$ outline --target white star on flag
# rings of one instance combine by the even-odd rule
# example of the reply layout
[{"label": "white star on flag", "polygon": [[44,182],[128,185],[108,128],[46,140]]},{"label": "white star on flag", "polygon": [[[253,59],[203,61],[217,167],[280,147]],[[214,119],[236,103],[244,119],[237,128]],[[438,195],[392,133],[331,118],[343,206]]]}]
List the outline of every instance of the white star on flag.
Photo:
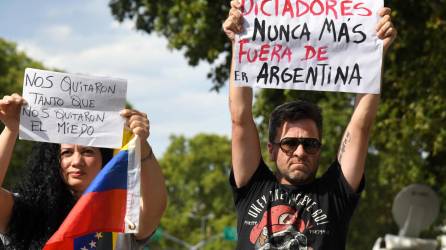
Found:
[{"label": "white star on flag", "polygon": [[102,233],[101,232],[97,232],[99,233],[96,233],[95,238],[99,239],[103,237]]},{"label": "white star on flag", "polygon": [[96,248],[96,242],[92,240],[89,244],[91,248]]}]

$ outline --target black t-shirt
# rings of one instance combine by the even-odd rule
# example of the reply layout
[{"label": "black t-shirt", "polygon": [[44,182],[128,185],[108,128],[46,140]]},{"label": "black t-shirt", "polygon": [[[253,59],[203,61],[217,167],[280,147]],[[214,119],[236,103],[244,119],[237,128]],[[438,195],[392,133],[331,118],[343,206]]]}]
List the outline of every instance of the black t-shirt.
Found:
[{"label": "black t-shirt", "polygon": [[320,250],[324,249],[329,250],[345,249],[346,237],[349,222],[359,200],[359,194],[362,190],[364,185],[363,179],[357,193],[353,191],[343,175],[338,161],[333,162],[325,174],[309,184],[297,186],[283,185],[278,183],[275,176],[261,159],[259,166],[248,184],[240,189],[236,188],[234,177],[232,172],[230,181],[233,191],[238,220],[237,224],[238,238],[237,250],[262,249]]}]

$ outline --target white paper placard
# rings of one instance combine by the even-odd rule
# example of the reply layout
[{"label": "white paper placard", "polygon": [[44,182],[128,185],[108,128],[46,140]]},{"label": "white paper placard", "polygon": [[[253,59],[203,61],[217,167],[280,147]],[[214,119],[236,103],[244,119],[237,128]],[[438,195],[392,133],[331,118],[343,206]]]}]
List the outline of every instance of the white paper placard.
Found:
[{"label": "white paper placard", "polygon": [[241,0],[244,19],[244,32],[236,36],[235,43],[235,62],[234,83],[238,86],[247,86],[263,88],[272,88],[347,92],[360,93],[380,93],[382,55],[382,42],[376,35],[376,26],[379,19],[378,10],[383,7],[383,0]]},{"label": "white paper placard", "polygon": [[75,144],[98,147],[119,148],[122,142],[122,133],[125,120],[118,114],[125,106],[127,87],[127,81],[122,79],[63,73],[27,68],[25,71],[23,87],[23,96],[28,104],[22,107],[20,119],[20,139],[45,142]]}]

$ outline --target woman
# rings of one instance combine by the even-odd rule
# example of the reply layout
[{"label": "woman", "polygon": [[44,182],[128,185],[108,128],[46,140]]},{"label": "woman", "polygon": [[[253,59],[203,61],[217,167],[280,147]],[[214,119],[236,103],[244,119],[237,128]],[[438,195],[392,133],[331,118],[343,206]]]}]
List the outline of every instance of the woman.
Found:
[{"label": "woman", "polygon": [[[112,158],[112,150],[76,145],[64,144],[36,143],[27,164],[27,171],[14,193],[4,189],[0,189],[0,234],[5,234],[4,243],[8,249],[40,249],[61,224],[77,200],[86,189],[99,171]],[[158,224],[167,204],[167,193],[163,176],[159,165],[147,140],[149,133],[149,121],[146,114],[134,110],[125,109],[120,112],[126,120],[126,125],[133,133],[141,138],[141,194],[139,232],[133,235],[119,235],[117,244],[120,249],[141,249]],[[0,121],[6,126],[0,136],[0,184],[2,184],[12,157],[13,150],[19,131],[19,119],[21,107],[26,102],[20,95],[14,94],[0,99]]]}]

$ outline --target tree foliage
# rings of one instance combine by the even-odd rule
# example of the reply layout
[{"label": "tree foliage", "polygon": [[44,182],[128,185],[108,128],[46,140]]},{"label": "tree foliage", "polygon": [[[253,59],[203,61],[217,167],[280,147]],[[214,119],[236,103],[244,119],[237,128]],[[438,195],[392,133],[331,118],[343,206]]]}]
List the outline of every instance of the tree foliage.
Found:
[{"label": "tree foliage", "polygon": [[[398,233],[390,211],[393,199],[403,187],[412,183],[423,183],[432,187],[439,195],[442,202],[446,201],[446,129],[446,59],[446,1],[392,0],[384,3],[393,9],[392,18],[399,32],[398,37],[385,59],[382,90],[382,98],[371,141],[366,170],[367,185],[361,203],[351,224],[349,236],[349,249],[370,249],[375,239],[387,233]],[[154,31],[166,37],[171,48],[184,50],[186,57],[191,65],[196,65],[201,59],[213,63],[220,53],[227,59],[209,74],[217,90],[228,78],[230,45],[220,28],[227,15],[229,0],[221,1],[192,0],[188,1],[120,0],[112,0],[110,4],[114,16],[121,21],[127,18],[134,20],[137,28],[150,33]],[[257,93],[255,112],[262,136],[262,141],[266,141],[266,122],[273,107],[286,101],[298,98],[309,99],[319,104],[323,110],[325,122],[323,143],[324,147],[321,164],[322,170],[335,156],[343,131],[352,112],[353,95],[344,94],[290,91],[288,90],[264,90]],[[443,203],[437,225],[446,223],[446,205]],[[433,228],[425,236],[437,234]]]},{"label": "tree foliage", "polygon": [[[23,79],[25,68],[30,67],[39,68],[43,69],[43,65],[40,63],[30,58],[23,53],[18,51],[15,44],[0,38],[0,99],[5,95],[9,95],[13,93],[21,93]],[[18,141],[14,151],[14,156],[10,165],[7,176],[5,180],[4,187],[9,187],[18,180],[21,170],[25,163],[26,157],[30,151],[31,147],[31,143],[26,141]],[[0,122],[0,131],[2,131],[4,126]]]},{"label": "tree foliage", "polygon": [[[209,239],[214,236],[215,240],[209,242],[204,249],[234,249],[236,244],[224,240],[216,235],[221,235],[226,226],[235,226],[236,221],[231,191],[228,182],[229,173],[231,168],[230,141],[225,137],[207,134],[199,134],[190,139],[183,136],[172,136],[170,145],[160,161],[166,179],[169,196],[169,205],[161,222],[161,226],[165,232],[194,246],[203,239]],[[162,236],[162,241],[151,243],[163,249],[176,246],[175,250],[183,248]]]},{"label": "tree foliage", "polygon": [[212,79],[214,84],[212,88],[218,90],[224,83],[228,77],[229,73],[228,65],[230,61],[230,53],[231,47],[222,31],[221,26],[228,13],[229,7],[229,0],[215,0],[211,1],[203,0],[162,0],[164,1],[150,0],[143,1],[137,0],[111,0],[110,5],[113,16],[120,21],[127,19],[133,20],[137,29],[149,33],[155,32],[167,38],[169,43],[169,47],[175,49],[182,50],[190,65],[196,66],[201,60],[211,63],[217,60],[220,54],[225,51],[223,63],[214,66],[207,76]]}]

